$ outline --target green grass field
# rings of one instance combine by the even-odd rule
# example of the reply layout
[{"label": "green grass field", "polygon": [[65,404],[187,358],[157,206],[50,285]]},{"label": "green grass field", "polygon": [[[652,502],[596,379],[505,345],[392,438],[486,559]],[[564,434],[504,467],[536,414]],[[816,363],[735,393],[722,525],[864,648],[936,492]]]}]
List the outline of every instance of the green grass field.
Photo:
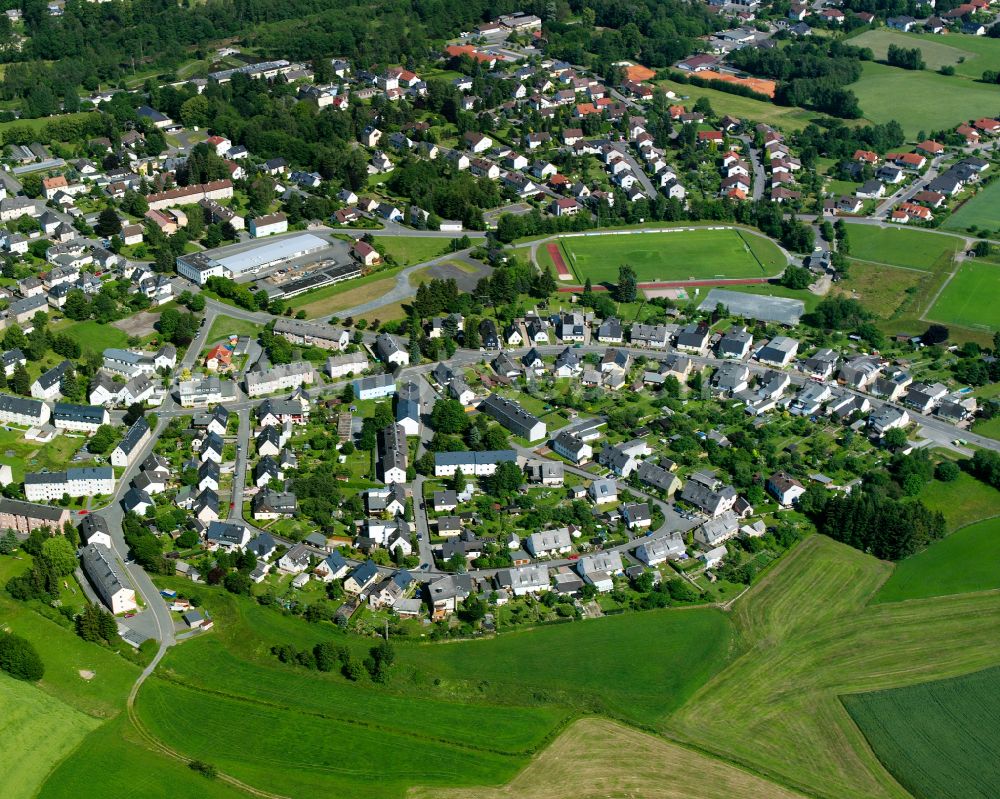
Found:
[{"label": "green grass field", "polygon": [[913,289],[928,278],[926,274],[908,269],[899,269],[857,260],[851,260],[848,277],[834,286],[836,291],[858,299],[864,307],[882,319],[891,319],[910,297],[908,291]]},{"label": "green grass field", "polygon": [[66,334],[78,342],[84,351],[101,352],[108,348],[126,348],[128,341],[128,335],[123,331],[111,325],[105,325],[93,320],[74,322],[64,327],[54,326],[53,330]]},{"label": "green grass field", "polygon": [[1000,305],[996,301],[1000,294],[1000,265],[969,260],[962,263],[957,273],[947,285],[928,313],[927,317],[936,321],[992,331],[1000,327]]},{"label": "green grass field", "polygon": [[232,335],[246,335],[255,338],[260,332],[263,326],[248,320],[238,319],[224,315],[220,315],[215,318],[207,336],[207,343],[213,343]]},{"label": "green grass field", "polygon": [[[862,78],[848,87],[856,94],[865,117],[873,122],[884,123],[894,119],[902,125],[907,136],[913,139],[921,129],[925,131],[951,128],[968,119],[981,117],[984,108],[993,108],[997,99],[996,88],[961,76],[945,77],[934,72],[905,70],[874,62],[864,62]],[[911,102],[899,102],[904,97],[929,98],[925,101]]]},{"label": "green grass field", "polygon": [[[644,613],[537,629],[486,640],[440,645],[396,640],[397,662],[389,686],[350,683],[341,677],[282,666],[267,652],[271,644],[280,641],[306,647],[326,638],[347,644],[361,657],[371,641],[343,635],[328,625],[310,625],[210,589],[202,593],[217,622],[217,635],[186,643],[168,653],[160,678],[147,681],[139,695],[137,710],[148,729],[185,754],[209,760],[231,775],[282,794],[305,795],[334,791],[356,796],[400,796],[412,785],[462,787],[506,781],[577,712],[601,712],[637,721],[663,717],[724,665],[730,649],[729,624],[722,612],[704,609]],[[289,740],[309,740],[309,747],[289,748]],[[236,722],[242,731],[238,738],[226,733]],[[364,776],[377,768],[379,781],[365,781]]]},{"label": "green grass field", "polygon": [[981,420],[974,423],[972,430],[978,434],[1000,440],[1000,415],[988,420]]},{"label": "green grass field", "polygon": [[953,255],[961,245],[961,239],[920,230],[847,223],[851,257],[864,261],[896,265],[926,271],[933,271],[949,264]]},{"label": "green grass field", "polygon": [[907,33],[882,28],[868,31],[850,39],[850,44],[871,49],[877,59],[886,60],[889,44],[909,48],[919,47],[928,70],[936,70],[945,65],[955,66],[956,75],[979,79],[983,71],[1000,69],[1000,43],[993,39],[970,36],[953,36],[943,37],[935,34]]},{"label": "green grass field", "polygon": [[[384,248],[386,254],[394,259],[399,266],[408,266],[425,262],[450,253],[450,239],[443,237],[386,236],[374,236],[377,245]],[[483,241],[482,236],[471,239],[475,243]],[[460,238],[463,234],[458,232],[455,237]]]},{"label": "green grass field", "polygon": [[884,765],[916,799],[994,799],[1000,792],[1000,668],[991,668],[972,674],[898,689],[844,696],[843,700],[847,709]]},{"label": "green grass field", "polygon": [[967,201],[943,223],[944,228],[965,232],[970,226],[975,226],[981,229],[992,230],[1000,229],[1000,181],[994,181]]},{"label": "green grass field", "polygon": [[799,108],[778,106],[771,103],[716,90],[678,83],[671,80],[656,81],[657,86],[669,91],[673,91],[679,98],[689,98],[683,101],[689,108],[698,98],[705,97],[719,113],[727,113],[745,119],[763,122],[779,127],[787,131],[797,131],[805,127],[812,121],[822,121],[825,115]]},{"label": "green grass field", "polygon": [[882,767],[839,700],[839,696],[946,678],[1000,664],[1000,594],[970,594],[902,604],[866,604],[892,570],[890,565],[817,535],[802,543],[734,605],[734,617],[741,654],[705,685],[666,724],[667,734],[811,796],[833,799],[904,798],[908,795]]},{"label": "green grass field", "polygon": [[140,796],[144,799],[235,799],[246,795],[218,780],[209,780],[193,771],[184,764],[150,750],[124,717],[120,717],[91,732],[73,752],[54,769],[36,795],[38,799],[85,799],[114,796]]},{"label": "green grass field", "polygon": [[924,487],[919,496],[920,500],[932,511],[939,511],[944,515],[947,531],[953,531],[1000,513],[1000,492],[990,486],[962,471],[956,480],[951,482],[931,481]]},{"label": "green grass field", "polygon": [[53,766],[68,755],[100,722],[60,701],[34,685],[14,680],[0,672],[0,745],[5,753],[2,774],[2,793],[5,799],[30,799]]},{"label": "green grass field", "polygon": [[668,232],[609,235],[564,238],[560,240],[568,264],[582,283],[588,277],[595,283],[613,283],[617,280],[619,265],[626,263],[634,268],[640,282],[667,280],[762,277],[774,275],[784,268],[785,260],[777,246],[763,238],[730,230],[709,230],[695,229]]},{"label": "green grass field", "polygon": [[1000,588],[1000,571],[996,568],[1000,560],[1000,519],[992,519],[964,527],[932,545],[927,549],[900,562],[889,579],[878,592],[877,601],[884,603],[994,589]]}]

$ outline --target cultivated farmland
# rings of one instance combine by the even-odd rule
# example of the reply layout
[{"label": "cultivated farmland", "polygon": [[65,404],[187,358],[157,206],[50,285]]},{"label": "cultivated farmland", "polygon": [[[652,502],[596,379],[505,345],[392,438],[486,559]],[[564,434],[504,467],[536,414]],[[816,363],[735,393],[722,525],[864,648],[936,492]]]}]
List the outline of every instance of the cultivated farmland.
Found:
[{"label": "cultivated farmland", "polygon": [[1000,560],[1000,519],[992,519],[967,526],[936,542],[927,549],[898,563],[891,577],[882,587],[877,596],[878,602],[891,602],[1000,588],[1000,571],[996,568]]},{"label": "cultivated farmland", "polygon": [[908,796],[879,764],[839,700],[839,695],[948,677],[1000,663],[1000,594],[963,595],[911,603],[867,606],[867,602],[888,575],[891,566],[817,535],[800,545],[734,606],[735,622],[744,653],[700,689],[692,699],[666,722],[668,733],[782,783],[819,797],[869,799]]},{"label": "cultivated farmland", "polygon": [[0,726],[0,745],[5,753],[2,771],[2,792],[5,799],[27,799],[34,795],[40,783],[55,764],[68,755],[99,721],[74,709],[32,684],[17,681],[0,672],[0,707],[3,711]]},{"label": "cultivated farmland", "polygon": [[928,318],[938,321],[991,332],[1000,327],[1000,305],[996,302],[1000,294],[1000,264],[983,261],[968,260],[962,263],[957,273],[947,285],[928,313]]},{"label": "cultivated farmland", "polygon": [[848,223],[850,250],[851,257],[863,261],[887,264],[925,271],[933,271],[950,263],[951,258],[961,245],[961,239],[920,230]]},{"label": "cultivated farmland", "polygon": [[646,799],[730,799],[737,796],[746,799],[793,799],[801,795],[715,759],[647,734],[605,720],[583,719],[576,722],[509,784],[499,789],[414,790],[410,799],[564,799],[571,790],[574,799],[603,799],[623,792]]},{"label": "cultivated farmland", "polygon": [[965,36],[943,38],[936,34],[905,33],[885,28],[869,30],[851,39],[850,44],[871,49],[877,59],[885,60],[890,44],[908,48],[918,47],[929,70],[935,70],[948,65],[954,66],[957,75],[977,79],[981,77],[983,71],[1000,69],[1000,43],[994,39]]},{"label": "cultivated farmland", "polygon": [[588,277],[595,283],[613,283],[617,280],[619,266],[626,263],[635,268],[639,282],[718,279],[727,278],[759,278],[775,275],[785,267],[785,260],[778,247],[768,240],[755,235],[734,230],[686,229],[651,233],[628,233],[564,238],[560,240],[568,264],[582,283]]},{"label": "cultivated farmland", "polygon": [[943,227],[949,229],[964,231],[973,226],[986,230],[1000,230],[1000,181],[994,181],[971,198],[946,220]]},{"label": "cultivated farmland", "polygon": [[991,668],[977,673],[891,690],[845,696],[843,702],[883,764],[916,799],[992,799],[1000,794],[1000,669]]}]

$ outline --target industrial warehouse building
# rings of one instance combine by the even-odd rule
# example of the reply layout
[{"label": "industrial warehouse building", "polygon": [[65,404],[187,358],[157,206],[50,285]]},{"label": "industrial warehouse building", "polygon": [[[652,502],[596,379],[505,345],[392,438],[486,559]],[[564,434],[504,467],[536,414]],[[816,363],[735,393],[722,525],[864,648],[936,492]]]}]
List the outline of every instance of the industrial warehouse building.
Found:
[{"label": "industrial warehouse building", "polygon": [[236,279],[327,249],[331,246],[329,242],[312,234],[302,233],[247,248],[242,244],[238,250],[231,247],[182,255],[177,258],[177,270],[179,274],[201,285],[205,284],[210,277],[219,276]]}]

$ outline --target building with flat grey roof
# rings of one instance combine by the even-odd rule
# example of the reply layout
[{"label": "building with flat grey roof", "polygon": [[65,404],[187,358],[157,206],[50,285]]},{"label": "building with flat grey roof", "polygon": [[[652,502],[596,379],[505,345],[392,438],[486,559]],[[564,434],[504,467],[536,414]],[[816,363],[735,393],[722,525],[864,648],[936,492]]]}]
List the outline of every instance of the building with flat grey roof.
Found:
[{"label": "building with flat grey roof", "polygon": [[177,259],[177,272],[202,286],[210,277],[221,276],[238,279],[310,254],[317,253],[331,246],[329,242],[313,234],[303,233],[269,241],[249,247],[242,245],[238,249],[230,247],[181,255]]}]

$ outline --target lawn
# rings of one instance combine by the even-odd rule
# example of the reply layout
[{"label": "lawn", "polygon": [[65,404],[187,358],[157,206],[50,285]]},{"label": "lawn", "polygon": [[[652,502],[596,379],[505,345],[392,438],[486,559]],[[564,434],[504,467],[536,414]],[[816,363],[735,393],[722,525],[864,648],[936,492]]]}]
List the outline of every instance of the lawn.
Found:
[{"label": "lawn", "polygon": [[868,601],[887,577],[892,566],[823,537],[812,536],[794,550],[734,605],[734,621],[743,653],[705,685],[665,725],[667,734],[763,776],[816,797],[871,799],[908,796],[879,763],[838,698],[845,694],[884,689],[955,676],[1000,663],[1000,594],[968,594],[913,603],[868,605]]},{"label": "lawn", "polygon": [[777,246],[765,239],[733,230],[686,229],[653,233],[608,234],[595,236],[561,238],[560,242],[567,257],[567,262],[582,283],[588,277],[595,283],[613,283],[617,280],[619,266],[626,263],[633,266],[641,282],[673,280],[760,277],[776,274],[784,268],[785,260]]},{"label": "lawn", "polygon": [[844,704],[883,764],[916,799],[994,799],[1000,792],[1000,668],[990,668],[975,673],[903,688],[844,696]]},{"label": "lawn", "polygon": [[876,315],[884,319],[891,319],[910,298],[912,292],[928,275],[908,269],[898,269],[856,260],[850,263],[848,278],[834,285],[836,291],[859,300],[863,306]]},{"label": "lawn", "polygon": [[717,90],[678,83],[670,80],[656,82],[657,86],[689,99],[684,101],[685,106],[691,107],[698,98],[705,97],[710,101],[714,110],[720,114],[728,114],[745,119],[767,123],[791,131],[801,130],[814,120],[818,121],[825,118],[823,114],[808,111],[795,107],[785,107],[752,98],[748,98]]},{"label": "lawn", "polygon": [[236,799],[246,795],[218,780],[209,780],[193,771],[184,764],[150,750],[123,715],[89,734],[74,752],[55,768],[37,794],[38,799],[104,799],[108,797],[141,797],[145,799]]},{"label": "lawn", "polygon": [[215,318],[207,336],[207,342],[211,344],[220,340],[234,335],[236,336],[245,335],[255,339],[260,332],[263,326],[248,320],[238,319],[225,315],[220,315]]},{"label": "lawn", "polygon": [[1000,440],[1000,416],[996,416],[988,420],[981,420],[974,423],[972,429],[975,433],[995,439]]},{"label": "lawn", "polygon": [[992,332],[1000,327],[1000,305],[997,300],[1000,295],[1000,265],[966,259],[927,314],[928,318],[941,322]]},{"label": "lawn", "polygon": [[877,596],[877,601],[885,603],[995,589],[1000,588],[1000,570],[996,567],[1000,560],[1000,519],[992,519],[964,527],[932,545],[927,549],[900,562],[889,579],[882,587]]},{"label": "lawn", "polygon": [[83,351],[103,352],[106,348],[126,348],[128,344],[128,335],[123,331],[109,324],[102,324],[92,319],[87,321],[75,322],[63,327],[57,324],[53,326],[53,331],[66,334],[79,343]]},{"label": "lawn", "polygon": [[[894,119],[902,125],[908,138],[913,139],[921,129],[925,131],[952,128],[963,121],[981,116],[984,108],[991,108],[996,104],[997,96],[996,87],[981,83],[959,76],[949,77],[926,71],[909,71],[873,62],[863,62],[862,78],[848,87],[857,97],[865,117],[873,122],[886,123]],[[900,102],[900,98],[934,98],[918,102]]]},{"label": "lawn", "polygon": [[847,223],[851,257],[859,260],[893,265],[926,271],[933,271],[949,264],[952,256],[961,245],[961,239],[921,230]]},{"label": "lawn", "polygon": [[87,440],[81,436],[69,436],[64,433],[46,444],[24,440],[24,430],[13,428],[7,430],[0,429],[0,464],[10,464],[15,482],[22,482],[25,471],[40,471],[44,469],[57,471],[67,468],[71,463],[72,458]]},{"label": "lawn", "polygon": [[[387,236],[375,236],[373,241],[401,266],[408,266],[425,262],[446,255],[450,252],[450,239],[443,237]],[[481,236],[472,240],[476,243],[483,241]],[[460,238],[463,234],[458,232],[455,238]]]},{"label": "lawn", "polygon": [[60,701],[32,684],[14,680],[0,672],[0,706],[3,710],[0,725],[0,745],[5,753],[2,779],[4,799],[31,799],[53,766],[67,756],[100,722]]},{"label": "lawn", "polygon": [[986,230],[995,230],[1000,229],[1000,181],[995,181],[978,192],[958,208],[943,224],[944,228],[964,232],[973,226]]},{"label": "lawn", "polygon": [[953,36],[943,37],[933,34],[904,33],[887,29],[868,30],[859,36],[850,39],[850,45],[870,48],[877,59],[886,60],[890,43],[907,48],[919,48],[929,71],[948,65],[954,66],[958,75],[979,79],[983,70],[1000,70],[1000,42],[985,37],[981,38],[970,36]]},{"label": "lawn", "polygon": [[[395,278],[401,268],[394,268],[379,271],[362,277],[320,288],[287,300],[286,305],[294,310],[305,310],[309,319],[331,313],[340,308],[351,307],[362,302],[368,301],[383,294],[395,285]],[[366,299],[357,300],[358,296]]]}]

